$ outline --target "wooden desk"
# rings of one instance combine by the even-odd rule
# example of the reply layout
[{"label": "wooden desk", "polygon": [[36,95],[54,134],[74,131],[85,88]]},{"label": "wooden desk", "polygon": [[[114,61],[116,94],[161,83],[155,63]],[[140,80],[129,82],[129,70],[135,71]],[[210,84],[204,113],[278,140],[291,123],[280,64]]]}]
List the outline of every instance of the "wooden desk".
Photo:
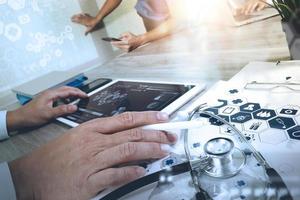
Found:
[{"label": "wooden desk", "polygon": [[[122,78],[129,78],[133,79],[175,81],[205,82],[209,85],[219,80],[228,80],[250,61],[273,61],[289,59],[289,54],[284,34],[282,30],[279,17],[275,17],[267,20],[236,28],[232,27],[200,26],[189,29],[152,43],[136,50],[135,51],[116,58],[109,62],[86,73],[91,79],[99,77]],[[15,159],[43,144],[64,133],[69,128],[58,123],[52,123],[41,128],[13,137],[6,141],[0,143],[0,162]]]}]

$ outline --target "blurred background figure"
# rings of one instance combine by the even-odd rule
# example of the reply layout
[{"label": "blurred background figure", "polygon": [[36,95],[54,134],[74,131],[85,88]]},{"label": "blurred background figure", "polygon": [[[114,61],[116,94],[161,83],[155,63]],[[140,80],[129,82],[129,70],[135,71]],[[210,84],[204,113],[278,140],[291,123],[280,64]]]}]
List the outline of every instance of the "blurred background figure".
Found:
[{"label": "blurred background figure", "polygon": [[[147,32],[140,35],[136,35],[130,32],[123,33],[120,38],[123,41],[116,42],[112,42],[113,45],[125,51],[130,51],[142,45],[147,43],[161,38],[168,35],[173,32],[176,26],[176,18],[171,10],[177,10],[180,6],[180,1],[176,0],[171,1],[169,0],[138,0],[135,6],[135,8],[138,14],[142,19]],[[102,7],[96,16],[92,16],[86,13],[76,14],[70,19],[74,22],[86,26],[86,34],[90,33],[98,29],[97,25],[103,21],[103,19],[118,7],[123,0],[106,0]]]},{"label": "blurred background figure", "polygon": [[242,6],[236,10],[236,15],[249,15],[257,11],[260,11],[268,7],[268,4],[266,3],[271,3],[271,0],[270,2],[266,0],[232,0],[235,1],[244,1]]}]

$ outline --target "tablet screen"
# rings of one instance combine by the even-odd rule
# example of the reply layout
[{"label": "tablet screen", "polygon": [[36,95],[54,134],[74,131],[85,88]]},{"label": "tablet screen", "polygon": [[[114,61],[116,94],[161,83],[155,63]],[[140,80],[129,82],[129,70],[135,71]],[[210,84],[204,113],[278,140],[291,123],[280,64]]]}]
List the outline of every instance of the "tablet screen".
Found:
[{"label": "tablet screen", "polygon": [[87,99],[81,100],[78,104],[78,111],[72,114],[64,117],[69,120],[75,122],[79,124],[90,120],[95,118],[102,117],[106,117],[116,115],[128,111],[160,111],[169,105],[184,94],[194,87],[193,85],[172,84],[154,83],[137,82],[123,81],[118,81],[107,87],[93,94]]}]

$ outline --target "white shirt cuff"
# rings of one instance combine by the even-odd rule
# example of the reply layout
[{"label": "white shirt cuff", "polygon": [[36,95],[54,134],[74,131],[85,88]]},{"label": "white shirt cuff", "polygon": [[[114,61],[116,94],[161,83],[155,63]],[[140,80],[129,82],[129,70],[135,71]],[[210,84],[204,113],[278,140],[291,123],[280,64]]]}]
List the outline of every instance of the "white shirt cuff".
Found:
[{"label": "white shirt cuff", "polygon": [[12,180],[10,171],[7,163],[6,162],[4,163],[0,163],[0,193],[1,199],[11,200],[15,200],[17,199],[16,196],[14,185]]},{"label": "white shirt cuff", "polygon": [[8,132],[7,129],[7,121],[6,119],[7,111],[0,111],[0,141],[5,139],[9,138]]}]

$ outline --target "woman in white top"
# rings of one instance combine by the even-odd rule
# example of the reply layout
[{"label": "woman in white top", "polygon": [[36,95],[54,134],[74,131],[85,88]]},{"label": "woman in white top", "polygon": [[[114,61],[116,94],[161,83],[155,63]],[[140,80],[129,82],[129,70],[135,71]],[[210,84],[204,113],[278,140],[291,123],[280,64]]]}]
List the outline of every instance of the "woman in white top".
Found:
[{"label": "woman in white top", "polygon": [[[171,14],[169,7],[168,0],[138,0],[135,7],[138,13],[142,18],[147,32],[143,34],[139,35],[135,35],[131,33],[124,33],[121,37],[122,41],[118,42],[111,42],[115,46],[126,51],[130,51],[144,44],[161,38],[169,34],[174,30],[175,24],[175,20]],[[115,9],[119,6],[122,0],[106,0],[106,1],[96,16],[94,17],[88,14],[77,14],[72,17],[72,21],[87,26],[86,33],[87,34],[97,29],[97,25],[108,15]],[[174,3],[174,0],[171,2]]]}]

